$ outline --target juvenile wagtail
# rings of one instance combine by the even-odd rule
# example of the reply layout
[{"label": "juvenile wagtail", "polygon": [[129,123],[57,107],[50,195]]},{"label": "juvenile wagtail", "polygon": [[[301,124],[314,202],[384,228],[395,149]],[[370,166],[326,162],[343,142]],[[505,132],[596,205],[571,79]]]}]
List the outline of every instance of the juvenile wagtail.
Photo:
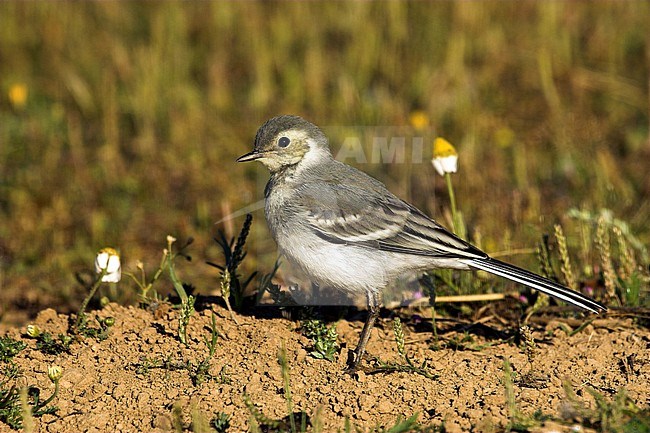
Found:
[{"label": "juvenile wagtail", "polygon": [[379,314],[381,290],[403,274],[441,268],[482,270],[530,287],[595,314],[606,309],[603,305],[562,285],[528,271],[490,257],[481,250],[456,236],[412,205],[396,197],[381,182],[358,170],[334,159],[330,151],[327,138],[318,127],[300,117],[284,115],[270,119],[260,127],[256,135],[253,151],[238,158],[238,162],[258,160],[269,169],[271,176],[265,190],[265,215],[270,230],[282,254],[317,284],[354,293],[365,293],[369,312],[357,346],[352,355],[351,367],[355,368],[361,360],[373,326]]}]

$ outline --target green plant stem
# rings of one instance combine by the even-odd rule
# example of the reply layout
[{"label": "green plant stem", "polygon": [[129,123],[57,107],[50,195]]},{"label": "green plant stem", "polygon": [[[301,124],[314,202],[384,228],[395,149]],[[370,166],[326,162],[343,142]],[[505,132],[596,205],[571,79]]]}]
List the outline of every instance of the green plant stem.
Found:
[{"label": "green plant stem", "polygon": [[[156,271],[150,282],[146,285],[146,278],[145,273],[143,268],[142,271],[142,283],[138,283],[141,289],[140,297],[142,301],[146,301],[148,296],[148,292],[150,291],[154,284],[159,278],[162,274],[169,253],[166,253],[161,261],[159,268]],[[132,278],[137,281],[139,281],[134,277]]]},{"label": "green plant stem", "polygon": [[178,295],[181,301],[181,304],[185,305],[188,301],[188,296],[181,282],[178,278],[175,272],[173,264],[173,260],[174,258],[170,250],[167,257],[167,265],[171,281],[172,281],[174,288]]},{"label": "green plant stem", "polygon": [[[445,179],[448,191],[450,201],[452,216],[452,226],[454,234],[455,234],[462,239],[467,239],[467,231],[463,217],[462,212],[458,210],[450,172],[445,172]],[[460,275],[459,288],[464,289],[468,289],[471,285],[471,279],[470,274],[464,273]],[[462,293],[459,290],[458,293]]]},{"label": "green plant stem", "polygon": [[82,303],[79,310],[77,314],[77,319],[76,319],[74,331],[77,332],[85,314],[85,311],[90,301],[94,295],[101,284],[103,278],[107,272],[107,268],[104,268],[98,276],[89,293]]},{"label": "green plant stem", "polygon": [[449,172],[445,172],[445,179],[447,187],[450,200],[452,215],[452,221],[454,233],[458,234],[459,227],[458,226],[458,217],[455,196],[452,182],[451,178],[451,174]]},{"label": "green plant stem", "polygon": [[55,388],[53,394],[47,399],[41,403],[37,404],[39,405],[35,407],[34,408],[33,412],[35,413],[42,408],[46,407],[58,394],[59,390],[59,380],[55,380],[57,381],[54,381]]}]

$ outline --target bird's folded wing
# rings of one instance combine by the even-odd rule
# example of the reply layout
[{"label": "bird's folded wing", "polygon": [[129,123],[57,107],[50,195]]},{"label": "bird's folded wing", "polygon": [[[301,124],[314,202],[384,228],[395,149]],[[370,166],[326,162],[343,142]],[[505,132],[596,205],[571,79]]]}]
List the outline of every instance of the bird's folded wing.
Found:
[{"label": "bird's folded wing", "polygon": [[[487,255],[451,233],[421,212],[388,192],[363,191],[363,195],[342,185],[335,189],[315,188],[319,195],[318,199],[301,200],[309,205],[304,214],[310,226],[319,237],[333,243],[359,246],[399,253],[444,258],[483,258]],[[305,194],[313,194],[313,191],[302,191],[301,195],[305,198]]]}]

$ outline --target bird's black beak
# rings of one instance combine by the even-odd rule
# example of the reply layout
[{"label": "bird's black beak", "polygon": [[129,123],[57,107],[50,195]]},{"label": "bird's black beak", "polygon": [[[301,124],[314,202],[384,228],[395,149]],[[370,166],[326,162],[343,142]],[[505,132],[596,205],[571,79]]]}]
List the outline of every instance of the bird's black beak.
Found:
[{"label": "bird's black beak", "polygon": [[254,151],[248,153],[243,155],[238,158],[237,158],[236,162],[245,162],[257,160],[263,156],[264,155],[260,153],[254,150]]}]

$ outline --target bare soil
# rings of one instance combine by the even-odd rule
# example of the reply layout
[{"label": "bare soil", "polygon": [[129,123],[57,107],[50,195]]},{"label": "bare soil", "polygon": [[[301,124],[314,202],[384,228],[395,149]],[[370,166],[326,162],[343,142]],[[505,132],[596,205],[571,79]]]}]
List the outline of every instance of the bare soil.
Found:
[{"label": "bare soil", "polygon": [[[19,384],[39,386],[46,397],[54,388],[47,376],[47,367],[55,363],[63,368],[60,393],[54,403],[60,408],[56,414],[33,419],[36,432],[167,432],[175,430],[175,412],[180,414],[183,429],[200,428],[191,425],[193,412],[209,420],[220,411],[230,416],[230,433],[248,430],[252,415],[244,400],[244,394],[268,418],[281,421],[289,414],[277,352],[284,346],[287,352],[294,412],[305,411],[313,422],[321,420],[324,432],[343,431],[346,418],[365,431],[381,426],[392,426],[398,418],[418,414],[421,425],[445,426],[447,432],[474,431],[503,431],[509,420],[504,383],[504,360],[512,364],[516,405],[525,416],[538,411],[569,422],[575,413],[570,410],[562,382],[569,382],[584,405],[593,408],[594,402],[586,388],[591,387],[610,401],[622,389],[645,411],[650,405],[650,364],[648,360],[650,332],[625,318],[600,317],[571,336],[570,331],[583,320],[537,317],[537,325],[532,324],[536,345],[531,363],[515,340],[515,327],[492,315],[473,323],[449,319],[436,321],[445,347],[434,351],[430,322],[402,311],[407,355],[418,365],[426,360],[434,380],[412,372],[377,373],[375,356],[386,362],[400,362],[393,334],[393,322],[386,311],[373,332],[363,370],[352,374],[344,372],[348,351],[356,344],[363,320],[363,311],[335,323],[342,347],[334,363],[309,356],[312,342],[299,332],[299,322],[281,317],[277,308],[268,308],[253,315],[236,315],[237,325],[218,304],[195,313],[189,325],[189,347],[177,339],[178,311],[164,304],[154,312],[111,304],[89,316],[115,317],[115,324],[104,341],[84,337],[71,345],[69,354],[47,355],[36,350],[35,341],[25,337],[25,328],[0,329],[0,333],[25,341],[29,345],[14,358],[22,373]],[[221,335],[205,381],[195,384],[186,363],[197,365],[208,356],[205,340],[214,310]],[[49,309],[42,311],[32,323],[55,335],[69,331],[70,317]],[[538,431],[569,431],[566,425],[548,423]],[[12,431],[0,422],[0,432]],[[459,342],[454,350],[451,340]]]}]

